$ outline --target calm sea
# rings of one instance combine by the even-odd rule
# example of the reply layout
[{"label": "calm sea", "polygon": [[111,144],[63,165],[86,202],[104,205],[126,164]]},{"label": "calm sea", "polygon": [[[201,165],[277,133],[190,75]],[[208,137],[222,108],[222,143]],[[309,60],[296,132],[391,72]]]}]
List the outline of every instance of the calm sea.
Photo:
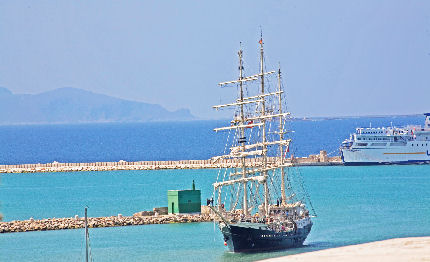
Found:
[{"label": "calm sea", "polygon": [[[305,243],[305,247],[286,251],[247,255],[227,253],[220,233],[213,223],[153,225],[111,228],[90,229],[91,248],[94,261],[248,261],[358,243],[397,237],[430,235],[430,165],[347,167],[303,167],[298,170],[303,178],[317,215],[314,219],[314,228]],[[216,180],[217,170],[163,170],[159,171],[127,171],[31,174],[1,174],[0,191],[1,211],[6,221],[33,218],[82,216],[84,206],[89,206],[89,216],[130,215],[138,211],[151,209],[156,206],[166,206],[168,189],[189,189],[193,179],[202,191],[202,199],[212,196],[211,184]],[[203,121],[187,123],[117,124],[42,126],[0,126],[0,158],[2,163],[77,162],[130,160],[206,159],[223,150],[225,140],[214,135],[209,129],[219,125],[219,121]],[[80,229],[56,231],[0,234],[0,261],[84,261],[84,232]],[[395,118],[365,118],[293,122],[295,145],[294,154],[305,155],[324,149],[336,155],[339,143],[351,133],[356,126],[371,126],[388,125],[421,124],[423,117],[399,117]]]},{"label": "calm sea", "polygon": [[[86,162],[109,161],[174,160],[193,159],[208,159],[224,151],[227,133],[223,132],[217,133],[213,132],[213,128],[228,125],[230,121],[194,121],[192,122],[157,123],[89,124],[63,125],[46,125],[0,126],[0,164],[42,163],[59,162]],[[298,156],[304,156],[317,153],[321,150],[325,150],[333,155],[337,155],[340,143],[355,131],[355,127],[381,126],[415,124],[424,124],[424,116],[398,116],[396,117],[369,117],[341,119],[302,121],[293,121],[289,125],[293,142],[290,152]]]}]

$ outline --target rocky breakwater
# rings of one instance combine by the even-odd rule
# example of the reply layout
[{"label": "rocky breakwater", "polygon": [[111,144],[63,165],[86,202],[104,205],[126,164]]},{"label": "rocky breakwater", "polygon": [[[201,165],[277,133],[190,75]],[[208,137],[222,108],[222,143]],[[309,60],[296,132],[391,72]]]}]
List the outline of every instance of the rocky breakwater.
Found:
[{"label": "rocky breakwater", "polygon": [[[120,214],[116,216],[104,217],[94,217],[88,218],[88,227],[92,228],[126,226],[138,225],[157,224],[205,222],[214,221],[209,214],[179,214],[159,215],[155,214],[151,211],[143,211],[137,213],[132,216],[123,216]],[[0,233],[24,232],[33,231],[59,230],[68,229],[75,229],[84,228],[85,222],[83,217],[76,216],[73,218],[53,218],[38,220],[31,218],[27,220],[4,222],[0,222]]]}]

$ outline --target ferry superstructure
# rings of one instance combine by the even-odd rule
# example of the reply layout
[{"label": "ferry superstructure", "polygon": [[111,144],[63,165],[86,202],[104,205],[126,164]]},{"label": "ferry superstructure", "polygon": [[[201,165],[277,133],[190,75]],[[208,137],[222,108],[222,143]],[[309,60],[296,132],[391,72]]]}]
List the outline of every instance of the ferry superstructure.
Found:
[{"label": "ferry superstructure", "polygon": [[430,163],[430,113],[425,113],[425,123],[424,127],[419,126],[393,127],[371,128],[357,128],[356,133],[352,134],[350,138],[345,140],[342,144],[340,149],[341,153],[341,158],[345,165],[360,165],[383,164],[402,164],[425,163]]}]

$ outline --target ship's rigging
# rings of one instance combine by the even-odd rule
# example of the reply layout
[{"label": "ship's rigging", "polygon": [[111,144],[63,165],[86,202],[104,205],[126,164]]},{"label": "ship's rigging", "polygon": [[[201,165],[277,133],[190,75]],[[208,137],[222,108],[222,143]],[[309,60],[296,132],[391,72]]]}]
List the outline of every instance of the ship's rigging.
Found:
[{"label": "ship's rigging", "polygon": [[[251,216],[256,213],[260,216],[268,216],[271,203],[278,202],[283,205],[297,201],[297,195],[292,189],[291,180],[288,169],[292,164],[290,160],[286,158],[290,147],[291,139],[284,138],[287,132],[286,123],[290,117],[290,113],[285,111],[284,96],[281,69],[265,72],[263,42],[261,37],[259,42],[260,46],[259,73],[248,76],[244,76],[244,63],[242,47],[238,53],[239,75],[237,80],[221,82],[218,86],[227,87],[237,87],[238,97],[235,101],[213,106],[214,109],[219,110],[234,108],[235,112],[234,117],[229,126],[214,128],[215,132],[228,131],[228,140],[224,154],[212,158],[214,163],[222,159],[236,159],[240,163],[239,167],[229,170],[219,171],[217,181],[214,185],[214,195],[219,211],[221,206],[233,212],[240,212],[244,217]],[[276,76],[276,88],[272,87],[270,79]],[[303,201],[307,199],[308,194],[306,192]],[[231,199],[229,204],[227,198]],[[225,186],[230,188],[225,190]]]}]

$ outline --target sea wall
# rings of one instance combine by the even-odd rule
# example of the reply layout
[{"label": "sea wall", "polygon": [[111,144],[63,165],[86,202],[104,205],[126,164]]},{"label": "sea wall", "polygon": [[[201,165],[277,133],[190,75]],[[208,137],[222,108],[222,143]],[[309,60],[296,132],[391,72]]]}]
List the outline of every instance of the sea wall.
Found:
[{"label": "sea wall", "polygon": [[[158,224],[183,223],[202,222],[213,221],[209,214],[180,214],[158,215],[146,215],[145,211],[136,213],[132,216],[124,216],[120,215],[107,217],[94,217],[88,218],[88,227],[93,228],[127,226],[137,225]],[[0,222],[0,233],[26,232],[31,231],[61,230],[66,229],[75,229],[84,228],[85,224],[84,218],[76,216],[73,218],[52,218],[37,220],[31,218],[27,220],[4,222]]]},{"label": "sea wall", "polygon": [[[104,162],[82,163],[61,163],[57,162],[42,164],[0,165],[0,173],[27,173],[50,172],[63,172],[86,171],[103,171],[126,170],[147,170],[170,169],[196,169],[219,168],[226,168],[239,167],[241,164],[238,159],[223,159],[215,162],[212,160],[190,160],[168,161],[145,161],[129,162],[121,160],[117,162]],[[297,158],[293,157],[286,159],[285,162],[294,164],[299,166],[328,165],[342,165],[341,157],[327,157],[327,153],[321,153],[318,155],[311,155],[308,157]],[[258,159],[254,158],[246,159],[246,165],[249,167],[257,166]],[[280,160],[278,158],[270,157],[268,159],[268,164],[274,164]]]}]

